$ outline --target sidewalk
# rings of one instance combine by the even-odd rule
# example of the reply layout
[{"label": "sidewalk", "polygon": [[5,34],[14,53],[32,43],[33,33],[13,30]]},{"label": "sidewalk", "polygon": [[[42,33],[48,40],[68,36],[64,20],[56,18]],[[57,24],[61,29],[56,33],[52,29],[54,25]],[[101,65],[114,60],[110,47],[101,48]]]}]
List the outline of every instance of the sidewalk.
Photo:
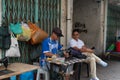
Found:
[{"label": "sidewalk", "polygon": [[[120,80],[120,61],[107,61],[108,63],[108,67],[105,68],[100,66],[101,65],[97,65],[97,76],[98,76],[100,80]],[[88,76],[85,75],[87,75],[85,70],[86,68],[84,70],[84,65],[82,71],[81,76],[81,80],[88,80],[90,79],[86,77]],[[85,67],[86,67],[86,66],[85,65]]]}]

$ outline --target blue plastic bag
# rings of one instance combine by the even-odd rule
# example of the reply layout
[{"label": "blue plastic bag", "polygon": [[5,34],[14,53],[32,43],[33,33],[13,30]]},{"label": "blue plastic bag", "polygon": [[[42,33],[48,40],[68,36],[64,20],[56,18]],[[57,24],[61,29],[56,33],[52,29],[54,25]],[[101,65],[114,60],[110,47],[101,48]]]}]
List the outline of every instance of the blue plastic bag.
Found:
[{"label": "blue plastic bag", "polygon": [[11,78],[10,76],[10,80],[16,80],[16,76],[12,76]]},{"label": "blue plastic bag", "polygon": [[15,34],[21,34],[23,32],[21,27],[21,23],[15,23],[17,24],[10,23],[10,25],[9,26],[11,31]]},{"label": "blue plastic bag", "polygon": [[20,75],[20,80],[34,80],[34,75],[33,71],[28,71],[30,72],[26,72]]}]

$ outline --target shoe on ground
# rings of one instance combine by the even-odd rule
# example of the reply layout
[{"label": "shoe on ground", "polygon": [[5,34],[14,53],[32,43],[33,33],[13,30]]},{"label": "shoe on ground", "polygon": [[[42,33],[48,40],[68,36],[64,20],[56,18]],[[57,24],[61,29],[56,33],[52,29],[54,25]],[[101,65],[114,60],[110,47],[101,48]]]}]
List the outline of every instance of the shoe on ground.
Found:
[{"label": "shoe on ground", "polygon": [[70,75],[73,75],[74,71],[74,70],[70,72]]},{"label": "shoe on ground", "polygon": [[107,67],[108,65],[109,64],[103,61],[100,61],[99,64],[104,67]]},{"label": "shoe on ground", "polygon": [[93,78],[90,78],[90,80],[99,80],[99,78],[97,77]]}]

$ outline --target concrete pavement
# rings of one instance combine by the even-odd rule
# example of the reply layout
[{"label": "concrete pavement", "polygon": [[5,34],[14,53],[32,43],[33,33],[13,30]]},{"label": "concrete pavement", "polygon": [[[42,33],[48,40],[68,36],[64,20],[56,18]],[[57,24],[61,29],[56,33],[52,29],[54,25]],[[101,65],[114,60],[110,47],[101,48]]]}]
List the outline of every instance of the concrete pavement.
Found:
[{"label": "concrete pavement", "polygon": [[[105,67],[105,68],[97,64],[97,76],[98,76],[100,80],[120,80],[120,61],[107,61],[109,65],[107,66],[109,67]],[[89,80],[89,78],[87,76],[86,71],[86,67],[87,66],[83,65],[81,75],[81,80]]]}]

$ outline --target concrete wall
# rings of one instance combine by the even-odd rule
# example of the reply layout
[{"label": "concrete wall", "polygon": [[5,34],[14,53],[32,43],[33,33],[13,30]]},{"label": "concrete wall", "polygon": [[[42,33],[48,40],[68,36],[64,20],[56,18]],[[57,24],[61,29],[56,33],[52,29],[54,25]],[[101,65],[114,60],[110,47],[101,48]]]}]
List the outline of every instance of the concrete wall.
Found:
[{"label": "concrete wall", "polygon": [[81,33],[80,38],[81,39],[85,42],[85,44],[89,47],[95,46],[96,48],[96,53],[97,55],[102,53],[103,51],[102,52],[103,48],[102,50],[103,46],[103,41],[101,43],[101,40],[103,40],[103,34],[102,35],[103,29],[101,25],[101,3],[98,3],[94,0],[74,0],[73,11],[73,26],[74,28],[74,24],[77,22],[81,22],[79,23],[85,24],[86,28],[88,32],[86,33]]}]

